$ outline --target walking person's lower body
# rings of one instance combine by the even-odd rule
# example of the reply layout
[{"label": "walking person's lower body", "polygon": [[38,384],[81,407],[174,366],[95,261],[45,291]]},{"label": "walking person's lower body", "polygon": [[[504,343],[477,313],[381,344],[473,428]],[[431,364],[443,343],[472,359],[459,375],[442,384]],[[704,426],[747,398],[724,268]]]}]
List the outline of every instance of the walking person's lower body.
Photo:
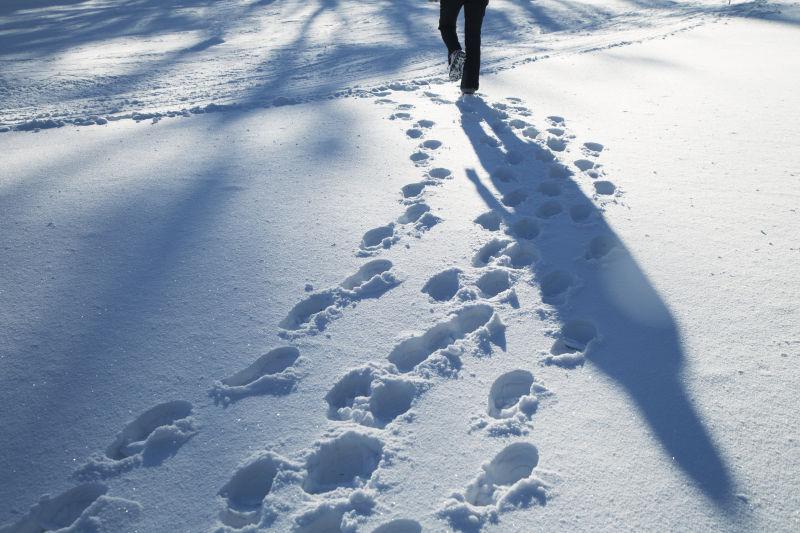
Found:
[{"label": "walking person's lower body", "polygon": [[[444,42],[448,50],[448,63],[452,66],[460,67],[459,63],[454,66],[453,61],[463,61],[463,73],[461,77],[461,88],[463,93],[474,93],[479,87],[481,35],[482,25],[488,3],[488,0],[440,0],[440,13],[439,28]],[[462,48],[457,35],[456,25],[459,13],[463,7],[464,11],[465,25],[465,48],[466,56],[464,59]]]}]

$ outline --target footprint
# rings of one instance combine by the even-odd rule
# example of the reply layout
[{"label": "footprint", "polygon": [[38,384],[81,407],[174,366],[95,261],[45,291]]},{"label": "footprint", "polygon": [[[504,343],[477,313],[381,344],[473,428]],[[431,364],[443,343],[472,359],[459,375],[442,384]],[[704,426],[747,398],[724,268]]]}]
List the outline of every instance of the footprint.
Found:
[{"label": "footprint", "polygon": [[489,211],[479,215],[475,220],[474,218],[474,223],[479,225],[485,229],[491,231],[495,231],[499,230],[501,222],[501,217],[494,211]]},{"label": "footprint", "polygon": [[616,190],[616,186],[612,182],[608,181],[597,181],[593,184],[598,195],[613,195]]},{"label": "footprint", "polygon": [[572,177],[573,173],[569,168],[564,165],[560,163],[552,163],[549,170],[549,177],[557,179],[566,179]]},{"label": "footprint", "polygon": [[412,118],[410,113],[404,112],[397,112],[389,116],[390,120],[409,120]]},{"label": "footprint", "polygon": [[509,150],[505,155],[506,162],[512,165],[517,165],[521,164],[524,160],[524,155],[522,152],[515,150]]},{"label": "footprint", "polygon": [[526,201],[528,197],[528,193],[521,189],[516,189],[518,190],[511,191],[507,193],[502,197],[501,202],[505,205],[509,207],[516,207]]},{"label": "footprint", "polygon": [[494,310],[490,305],[478,304],[461,308],[447,321],[438,324],[420,336],[412,337],[401,342],[393,349],[388,358],[401,372],[405,373],[412,370],[435,352],[447,347],[488,324],[494,315]]},{"label": "footprint", "polygon": [[563,139],[559,137],[554,137],[552,136],[547,139],[546,144],[549,149],[558,152],[563,152],[567,146],[567,142]]},{"label": "footprint", "polygon": [[554,115],[552,116],[547,117],[548,121],[555,126],[563,125],[565,123],[565,119],[563,117]]},{"label": "footprint", "polygon": [[410,156],[410,159],[414,162],[418,164],[422,164],[426,162],[430,157],[427,153],[419,151],[417,151]]},{"label": "footprint", "polygon": [[[399,284],[400,280],[391,272],[392,262],[384,259],[376,259],[363,264],[356,273],[348,277],[338,286],[313,294],[296,305],[278,325],[283,329],[281,336],[290,337],[302,334],[314,334],[324,330],[329,323],[341,315],[341,310],[360,300],[379,297]],[[365,241],[370,242],[367,238],[371,232],[366,232]],[[389,238],[377,242],[382,244]]]},{"label": "footprint", "polygon": [[[107,487],[103,483],[94,482],[80,485],[70,489],[55,497],[43,496],[25,517],[15,523],[0,526],[0,532],[7,533],[36,533],[48,531],[61,530],[75,526],[86,510],[107,492]],[[70,529],[70,531],[79,531],[79,529]]]},{"label": "footprint", "polygon": [[536,127],[530,126],[529,126],[522,131],[522,135],[526,137],[531,139],[535,139],[540,135],[540,131],[535,128]]},{"label": "footprint", "polygon": [[435,275],[426,282],[421,291],[427,294],[435,300],[441,302],[451,300],[456,294],[460,287],[460,280],[461,270],[457,268],[451,268]]},{"label": "footprint", "polygon": [[491,104],[491,106],[495,109],[503,111],[507,109],[508,105],[504,103],[499,102]]},{"label": "footprint", "polygon": [[513,224],[511,229],[514,236],[518,238],[529,240],[535,239],[539,235],[540,231],[538,224],[534,219],[527,217],[522,217]]},{"label": "footprint", "polygon": [[541,283],[541,288],[542,300],[547,303],[561,303],[564,295],[570,289],[574,282],[573,276],[566,272],[559,270],[555,270],[543,276]]},{"label": "footprint", "polygon": [[415,128],[411,128],[406,131],[406,135],[410,138],[415,139],[422,138],[423,134],[422,130]]},{"label": "footprint", "polygon": [[430,211],[430,207],[424,203],[417,203],[408,207],[404,213],[396,220],[400,224],[408,224],[416,222],[425,214]]},{"label": "footprint", "polygon": [[587,204],[577,204],[570,207],[570,216],[573,221],[578,223],[582,223],[588,221],[592,213],[592,208]]},{"label": "footprint", "polygon": [[508,272],[506,270],[498,269],[490,270],[483,274],[475,283],[478,288],[484,297],[489,298],[496,296],[502,292],[508,290],[511,286],[511,279]]},{"label": "footprint", "polygon": [[246,397],[261,394],[284,395],[292,391],[300,377],[291,368],[300,356],[299,349],[292,347],[281,347],[272,350],[263,355],[246,368],[229,377],[215,383],[209,394],[217,401],[226,405],[233,401]]},{"label": "footprint", "polygon": [[435,124],[435,122],[430,120],[423,119],[418,121],[415,124],[416,126],[421,128],[428,129],[432,128]]},{"label": "footprint", "polygon": [[378,527],[372,531],[375,533],[422,533],[422,526],[416,520],[408,519],[395,519]]},{"label": "footprint", "polygon": [[498,264],[517,269],[524,268],[539,260],[538,254],[535,248],[531,243],[523,241],[519,241],[510,245],[502,252],[502,256],[498,259]]},{"label": "footprint", "polygon": [[513,119],[509,121],[509,126],[515,129],[524,129],[530,126],[528,123],[523,120],[519,119]]},{"label": "footprint", "polygon": [[504,167],[497,167],[491,174],[492,180],[497,180],[506,183],[514,181],[518,181],[516,174],[510,167]]},{"label": "footprint", "polygon": [[297,330],[310,322],[312,318],[318,315],[329,308],[335,307],[337,294],[335,290],[329,290],[312,295],[295,305],[289,313],[278,325],[285,330]]},{"label": "footprint", "polygon": [[402,194],[405,199],[409,199],[417,197],[421,194],[428,183],[427,181],[422,181],[403,186],[401,190]]},{"label": "footprint", "polygon": [[473,258],[472,265],[476,267],[481,267],[485,266],[493,259],[499,256],[511,242],[509,240],[493,239],[482,246]]},{"label": "footprint", "polygon": [[437,167],[439,168],[434,168],[428,171],[428,175],[432,178],[437,179],[446,179],[450,177],[452,173],[449,169],[443,168]]},{"label": "footprint", "polygon": [[[148,453],[151,455],[156,454],[166,459],[166,454],[172,455],[190,434],[194,434],[190,420],[192,412],[192,405],[188,402],[181,399],[157,405],[145,412],[133,421],[126,425],[106,451],[107,457],[113,460],[120,461],[136,455]],[[160,452],[155,448],[167,446]]]},{"label": "footprint", "polygon": [[527,507],[534,503],[545,505],[547,498],[547,485],[534,474],[534,468],[538,465],[539,455],[536,447],[526,442],[517,442],[509,445],[496,455],[492,461],[482,466],[482,470],[478,475],[466,488],[463,493],[454,493],[437,514],[448,521],[453,529],[465,531],[479,531],[486,522],[498,523],[498,515],[504,511]]},{"label": "footprint", "polygon": [[589,155],[596,156],[600,154],[604,150],[604,146],[602,144],[594,142],[586,142],[583,146],[585,152]]},{"label": "footprint", "polygon": [[561,137],[565,134],[565,130],[561,128],[548,128],[548,132],[552,135],[556,136],[557,137]]},{"label": "footprint", "polygon": [[545,202],[538,207],[535,213],[537,217],[544,219],[551,218],[559,214],[563,211],[563,208],[559,202],[552,200]]},{"label": "footprint", "polygon": [[397,109],[403,111],[405,111],[413,109],[415,106],[412,104],[404,103],[406,104],[401,104],[397,105]]},{"label": "footprint", "polygon": [[379,465],[383,454],[383,443],[378,439],[369,435],[353,431],[349,431],[336,438],[317,443],[316,448],[309,456],[306,463],[307,474],[303,482],[303,489],[310,494],[318,494],[332,491],[339,487],[357,487],[370,478]]},{"label": "footprint", "polygon": [[603,258],[619,245],[619,241],[613,237],[603,236],[597,236],[592,239],[589,244],[584,258],[591,260],[598,260]]},{"label": "footprint", "polygon": [[224,501],[224,507],[219,519],[226,525],[237,529],[259,523],[261,519],[263,501],[272,488],[275,479],[279,471],[285,469],[296,469],[296,467],[283,458],[272,452],[262,452],[237,468],[231,478],[220,490],[218,494]]},{"label": "footprint", "polygon": [[183,400],[177,400],[159,404],[143,413],[134,420],[128,423],[107,448],[103,456],[95,455],[73,474],[78,479],[86,479],[107,478],[129,470],[141,464],[148,466],[157,466],[176,453],[181,446],[197,432],[192,415],[192,404]]},{"label": "footprint", "polygon": [[328,418],[335,420],[351,420],[366,426],[383,428],[398,416],[409,410],[417,394],[417,388],[414,383],[394,376],[389,372],[376,366],[366,366],[349,372],[338,381],[325,397],[328,407]]},{"label": "footprint", "polygon": [[535,412],[538,406],[538,400],[533,390],[534,378],[532,374],[525,370],[514,370],[499,376],[491,386],[488,403],[488,415],[496,419],[502,419],[514,417],[519,411],[529,418]]},{"label": "footprint", "polygon": [[558,341],[557,339],[551,349],[550,354],[545,361],[548,364],[559,366],[566,368],[573,368],[583,364],[587,353],[593,341],[597,338],[598,334],[596,326],[592,322],[585,320],[573,320],[568,322],[563,326]]},{"label": "footprint", "polygon": [[545,181],[540,184],[537,190],[545,196],[554,197],[561,195],[562,191],[562,187],[560,183],[555,181]]},{"label": "footprint", "polygon": [[585,172],[595,167],[595,163],[587,159],[581,159],[574,161],[574,165],[580,170]]},{"label": "footprint", "polygon": [[422,145],[423,148],[431,150],[435,150],[441,147],[442,146],[442,142],[437,140],[431,139],[430,139],[423,142]]},{"label": "footprint", "polygon": [[361,247],[362,250],[376,250],[380,248],[388,248],[400,238],[394,234],[394,223],[390,223],[390,224],[372,229],[366,232],[362,238]]}]

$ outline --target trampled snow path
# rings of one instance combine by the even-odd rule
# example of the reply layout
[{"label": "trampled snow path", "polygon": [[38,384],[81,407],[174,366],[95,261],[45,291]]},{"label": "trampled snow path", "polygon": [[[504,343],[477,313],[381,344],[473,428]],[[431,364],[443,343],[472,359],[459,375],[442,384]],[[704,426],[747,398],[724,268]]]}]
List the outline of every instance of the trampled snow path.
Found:
[{"label": "trampled snow path", "polygon": [[[575,368],[601,339],[595,321],[566,305],[582,278],[598,277],[598,268],[623,268],[629,277],[636,268],[611,230],[602,224],[602,206],[619,198],[621,192],[606,178],[598,158],[604,147],[595,141],[581,145],[582,158],[571,163],[559,159],[573,140],[564,118],[552,115],[541,126],[530,122],[531,112],[518,97],[492,103],[479,96],[459,99],[460,123],[498,195],[485,188],[474,169],[466,172],[490,210],[475,219],[489,239],[475,251],[471,261],[435,274],[423,287],[433,304],[451,307],[451,315],[424,332],[400,340],[385,357],[345,371],[326,396],[328,418],[342,426],[327,430],[310,450],[300,450],[290,459],[265,448],[246,458],[219,492],[221,505],[219,531],[233,531],[253,526],[287,528],[297,531],[351,530],[382,505],[382,473],[404,454],[414,454],[394,435],[394,421],[400,419],[413,436],[413,406],[425,400],[425,393],[442,380],[457,378],[467,356],[501,356],[506,347],[502,313],[521,307],[514,286],[523,279],[538,286],[547,309],[542,318],[563,324],[549,352],[542,350],[542,363]],[[539,453],[533,444],[521,442],[508,444],[462,492],[456,492],[442,504],[437,516],[457,530],[476,530],[486,523],[499,523],[502,513],[545,503],[552,485],[539,478],[556,479],[553,473],[538,470]],[[435,166],[436,154],[442,147],[434,120],[415,116],[414,104],[397,104],[386,90],[376,97],[376,103],[391,110],[388,118],[402,125],[400,132],[418,144],[408,159],[422,175],[399,191],[401,214],[389,225],[366,232],[357,255],[372,256],[402,241],[408,249],[441,221],[427,202],[427,193],[453,174],[449,169]],[[180,400],[158,405],[127,424],[107,450],[76,470],[75,478],[89,482],[117,476],[140,464],[158,467],[198,431],[215,431],[193,413],[191,404]],[[286,339],[320,332],[347,307],[364,298],[378,298],[401,282],[388,259],[370,259],[338,286],[311,294],[292,308],[279,325]],[[541,399],[552,395],[528,370],[520,369],[499,375],[487,394],[487,407],[465,431],[485,431],[486,438],[527,436]],[[271,350],[248,367],[218,382],[209,394],[215,401],[228,402],[259,394],[291,395],[306,363],[296,347],[286,346]],[[57,515],[70,510],[68,525],[100,514],[96,502],[107,489],[95,481],[55,498]],[[433,91],[426,91],[419,97],[445,107],[454,104]],[[46,517],[34,508],[24,520],[49,528]],[[633,312],[665,313],[653,302],[638,303]],[[567,231],[569,243],[582,243],[582,250],[565,254],[560,243]],[[406,517],[393,531],[418,529],[417,517]],[[71,494],[94,487],[96,495],[77,504]],[[590,198],[580,189],[575,174],[595,192]]]},{"label": "trampled snow path", "polygon": [[[31,130],[68,124],[91,125],[121,119],[148,120],[238,108],[275,106],[330,97],[368,94],[371,89],[441,81],[441,45],[436,33],[437,3],[418,0],[379,2],[313,0],[212,2],[193,0],[176,5],[152,0],[121,4],[113,0],[32,5],[20,0],[9,0],[0,7],[0,131],[11,129]],[[587,52],[670,35],[725,16],[763,15],[775,10],[761,1],[735,2],[731,5],[715,0],[637,3],[633,9],[627,1],[590,0],[573,7],[554,0],[538,1],[494,0],[485,25],[488,38],[483,60],[486,73],[554,55]]]}]

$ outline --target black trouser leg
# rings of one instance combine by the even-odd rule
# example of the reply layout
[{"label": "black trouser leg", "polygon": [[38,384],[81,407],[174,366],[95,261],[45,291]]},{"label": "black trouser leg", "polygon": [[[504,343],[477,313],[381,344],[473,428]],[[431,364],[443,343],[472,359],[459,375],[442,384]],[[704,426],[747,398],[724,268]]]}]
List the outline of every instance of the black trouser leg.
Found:
[{"label": "black trouser leg", "polygon": [[465,16],[465,30],[466,60],[461,85],[462,88],[466,88],[479,89],[480,60],[481,36],[481,30],[486,8],[488,4],[488,0],[467,0],[464,2]]},{"label": "black trouser leg", "polygon": [[440,0],[440,13],[439,28],[443,40],[448,50],[448,59],[453,52],[462,49],[457,34],[456,25],[459,13],[464,4],[464,0]]}]

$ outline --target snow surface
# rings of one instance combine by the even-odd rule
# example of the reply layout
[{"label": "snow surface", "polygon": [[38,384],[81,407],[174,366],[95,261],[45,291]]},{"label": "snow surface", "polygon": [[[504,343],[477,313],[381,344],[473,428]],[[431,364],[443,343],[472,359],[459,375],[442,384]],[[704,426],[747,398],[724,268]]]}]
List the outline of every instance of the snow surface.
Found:
[{"label": "snow surface", "polygon": [[0,398],[5,406],[0,453],[0,531],[440,531],[797,531],[800,525],[800,449],[797,425],[800,348],[799,280],[800,66],[797,3],[492,1],[486,27],[487,61],[480,96],[459,99],[456,87],[443,82],[434,3],[328,1],[186,2],[7,1],[0,8],[0,127],[18,130],[0,134]]}]

